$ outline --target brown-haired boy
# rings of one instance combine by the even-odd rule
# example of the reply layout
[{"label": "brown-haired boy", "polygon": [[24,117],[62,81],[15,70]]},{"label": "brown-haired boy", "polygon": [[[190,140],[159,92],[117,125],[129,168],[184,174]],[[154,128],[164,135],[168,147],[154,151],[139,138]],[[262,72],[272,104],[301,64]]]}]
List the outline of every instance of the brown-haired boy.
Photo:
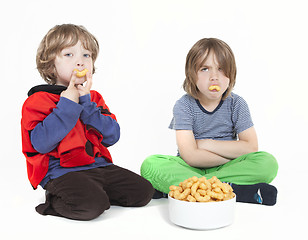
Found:
[{"label": "brown-haired boy", "polygon": [[[23,105],[21,125],[22,131],[22,149],[27,161],[27,169],[30,182],[35,190],[39,184],[46,190],[46,202],[36,207],[37,212],[43,215],[54,215],[79,220],[90,220],[96,218],[112,205],[129,206],[144,206],[149,202],[153,194],[153,188],[148,181],[136,174],[113,164],[111,156],[107,148],[117,142],[120,136],[120,129],[115,116],[110,111],[101,95],[92,89],[92,76],[95,70],[94,64],[99,51],[99,45],[95,37],[83,27],[70,24],[56,25],[49,31],[41,42],[37,52],[37,66],[41,75],[48,84],[33,87],[28,94],[28,98]],[[85,76],[80,76],[80,72],[87,71]]]},{"label": "brown-haired boy", "polygon": [[186,94],[177,101],[173,109],[173,118],[170,124],[169,128],[176,130],[176,140],[178,148],[178,156],[152,155],[143,162],[141,169],[141,175],[150,181],[157,191],[154,197],[159,198],[167,194],[171,185],[177,185],[181,182],[193,176],[210,178],[215,176],[222,181],[230,183],[234,189],[237,201],[267,205],[276,205],[277,189],[269,183],[277,176],[278,164],[274,156],[266,152],[259,152],[257,137],[247,103],[243,98],[232,92],[235,84],[236,76],[236,67],[234,55],[230,47],[220,39],[212,38],[204,38],[195,43],[187,55],[185,68],[186,78],[183,85]]}]

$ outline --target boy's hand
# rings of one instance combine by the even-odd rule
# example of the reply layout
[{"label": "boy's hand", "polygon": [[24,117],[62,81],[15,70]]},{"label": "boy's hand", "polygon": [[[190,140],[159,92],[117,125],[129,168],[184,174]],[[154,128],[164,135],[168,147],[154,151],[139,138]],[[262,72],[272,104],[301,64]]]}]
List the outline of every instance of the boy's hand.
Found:
[{"label": "boy's hand", "polygon": [[78,90],[75,85],[76,77],[77,76],[73,74],[73,75],[69,84],[66,90],[62,92],[60,96],[69,99],[74,102],[79,103],[79,94]]},{"label": "boy's hand", "polygon": [[86,85],[84,86],[80,84],[76,86],[78,90],[80,96],[84,96],[85,95],[90,94],[90,90],[92,86],[92,74],[89,72],[87,72],[85,78],[86,76]]}]

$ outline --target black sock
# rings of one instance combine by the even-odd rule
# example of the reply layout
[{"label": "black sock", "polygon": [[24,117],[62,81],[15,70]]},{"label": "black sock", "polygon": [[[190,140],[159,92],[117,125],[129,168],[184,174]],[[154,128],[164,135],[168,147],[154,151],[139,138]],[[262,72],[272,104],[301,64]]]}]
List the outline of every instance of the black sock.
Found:
[{"label": "black sock", "polygon": [[161,192],[155,189],[155,191],[152,198],[153,199],[168,198],[168,194]]},{"label": "black sock", "polygon": [[232,187],[236,196],[236,201],[238,202],[253,203],[258,204],[269,205],[271,206],[276,204],[277,192],[277,191],[276,187],[266,183],[258,183],[260,184],[248,185],[242,185],[230,184]]}]

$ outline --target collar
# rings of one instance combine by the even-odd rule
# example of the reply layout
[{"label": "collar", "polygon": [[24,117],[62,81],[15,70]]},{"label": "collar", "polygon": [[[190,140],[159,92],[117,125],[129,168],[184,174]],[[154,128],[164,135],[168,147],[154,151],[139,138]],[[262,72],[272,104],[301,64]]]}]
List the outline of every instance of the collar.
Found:
[{"label": "collar", "polygon": [[202,105],[199,100],[195,99],[196,102],[198,106],[204,113],[209,114],[213,114],[218,110],[219,110],[222,105],[224,101],[224,100],[221,99],[217,107],[211,112],[207,111]]},{"label": "collar", "polygon": [[58,85],[55,85],[43,84],[41,85],[35,86],[30,89],[28,93],[28,96],[30,96],[35,93],[38,92],[46,92],[59,95],[61,94],[61,92],[67,89],[67,87]]}]

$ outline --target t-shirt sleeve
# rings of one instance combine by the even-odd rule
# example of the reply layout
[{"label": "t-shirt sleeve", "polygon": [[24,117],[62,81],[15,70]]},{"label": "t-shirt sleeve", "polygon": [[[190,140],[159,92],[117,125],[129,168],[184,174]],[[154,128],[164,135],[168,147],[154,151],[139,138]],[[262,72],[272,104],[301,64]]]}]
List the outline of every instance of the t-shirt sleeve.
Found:
[{"label": "t-shirt sleeve", "polygon": [[247,102],[242,98],[242,97],[238,96],[234,99],[234,102],[232,110],[232,119],[234,126],[234,130],[236,134],[238,134],[246,130],[254,125],[252,121],[251,115],[249,109]]},{"label": "t-shirt sleeve", "polygon": [[173,111],[173,117],[171,122],[169,126],[170,129],[179,130],[193,130],[193,118],[192,109],[189,103],[190,103],[189,100],[183,97],[184,98],[179,99],[174,106]]}]

